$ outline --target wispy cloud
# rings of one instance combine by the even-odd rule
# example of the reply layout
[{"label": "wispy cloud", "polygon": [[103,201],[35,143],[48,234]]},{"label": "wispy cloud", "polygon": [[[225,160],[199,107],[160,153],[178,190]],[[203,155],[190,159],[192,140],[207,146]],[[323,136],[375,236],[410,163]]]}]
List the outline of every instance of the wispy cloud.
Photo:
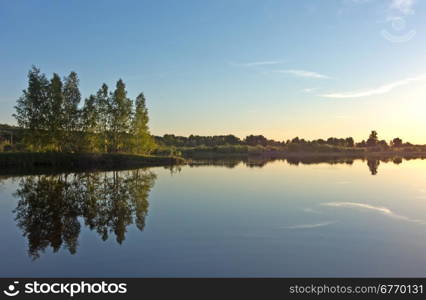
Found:
[{"label": "wispy cloud", "polygon": [[307,88],[303,89],[303,92],[308,93],[312,93],[320,89],[318,88]]},{"label": "wispy cloud", "polygon": [[407,78],[402,80],[387,84],[372,89],[361,91],[356,91],[340,93],[331,93],[320,95],[321,96],[327,98],[345,99],[348,98],[359,98],[388,93],[396,88],[410,84],[414,82],[421,81],[426,81],[426,74],[415,77]]},{"label": "wispy cloud", "polygon": [[283,73],[292,75],[298,77],[306,78],[321,79],[328,79],[332,78],[326,75],[315,72],[303,70],[276,70],[272,72],[281,73]]},{"label": "wispy cloud", "polygon": [[374,206],[372,205],[362,203],[350,202],[327,202],[329,203],[324,203],[321,205],[326,206],[333,207],[354,208],[358,208],[370,210],[384,215],[393,218],[405,221],[410,222],[416,223],[424,225],[426,224],[426,221],[417,219],[410,218],[406,216],[400,215],[385,207]]},{"label": "wispy cloud", "polygon": [[310,208],[304,208],[303,211],[308,213],[321,214],[323,213],[321,211]]},{"label": "wispy cloud", "polygon": [[274,65],[281,64],[285,62],[286,61],[280,60],[270,60],[268,61],[259,61],[240,63],[232,63],[230,64],[236,66],[251,67],[261,66]]},{"label": "wispy cloud", "polygon": [[336,221],[330,221],[326,222],[311,224],[307,224],[295,225],[284,227],[287,229],[308,229],[321,227],[329,225],[336,223]]}]

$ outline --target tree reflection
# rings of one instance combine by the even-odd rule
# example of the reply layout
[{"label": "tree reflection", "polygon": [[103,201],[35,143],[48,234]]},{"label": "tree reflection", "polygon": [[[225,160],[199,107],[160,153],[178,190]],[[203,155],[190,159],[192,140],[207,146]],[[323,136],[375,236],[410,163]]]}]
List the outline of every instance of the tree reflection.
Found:
[{"label": "tree reflection", "polygon": [[376,159],[368,159],[367,162],[367,164],[371,173],[371,175],[376,175],[378,171],[377,172],[380,162],[380,160]]},{"label": "tree reflection", "polygon": [[262,157],[250,156],[242,158],[232,158],[226,159],[222,158],[218,159],[202,159],[192,160],[187,164],[191,167],[207,166],[216,166],[234,168],[242,163],[251,169],[255,167],[260,168],[264,168],[267,164],[278,161],[285,161],[290,165],[294,166],[305,165],[313,165],[325,163],[331,165],[337,165],[342,164],[350,166],[357,160],[367,161],[367,165],[372,175],[377,175],[380,162],[386,163],[391,162],[395,164],[402,164],[402,157],[384,157],[376,158],[354,157],[335,156],[313,155],[308,156],[272,157]]},{"label": "tree reflection", "polygon": [[402,158],[398,157],[396,158],[394,158],[393,161],[394,164],[398,165],[402,163]]},{"label": "tree reflection", "polygon": [[85,225],[99,234],[103,240],[107,240],[111,232],[115,235],[117,242],[121,244],[124,240],[128,225],[135,223],[137,228],[142,231],[145,226],[145,220],[148,209],[148,199],[149,193],[154,184],[156,177],[151,171],[140,169],[122,172],[87,173],[31,176],[22,178],[14,195],[19,199],[17,207],[14,211],[18,225],[22,230],[24,236],[28,238],[29,255],[35,260],[49,245],[55,253],[63,246],[72,254],[76,253],[78,245],[78,239],[81,229],[80,221],[84,221]]}]

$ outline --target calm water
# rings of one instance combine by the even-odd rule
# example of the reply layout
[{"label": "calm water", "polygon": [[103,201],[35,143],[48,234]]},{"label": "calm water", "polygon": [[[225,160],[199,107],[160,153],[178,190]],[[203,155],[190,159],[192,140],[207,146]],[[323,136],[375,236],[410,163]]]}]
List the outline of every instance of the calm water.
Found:
[{"label": "calm water", "polygon": [[426,276],[426,160],[385,162],[356,160],[343,163],[318,163],[302,164],[292,161],[258,162],[254,163],[222,162],[217,165],[183,166],[180,171],[156,168],[125,171],[13,177],[0,177],[0,276],[271,276]]}]

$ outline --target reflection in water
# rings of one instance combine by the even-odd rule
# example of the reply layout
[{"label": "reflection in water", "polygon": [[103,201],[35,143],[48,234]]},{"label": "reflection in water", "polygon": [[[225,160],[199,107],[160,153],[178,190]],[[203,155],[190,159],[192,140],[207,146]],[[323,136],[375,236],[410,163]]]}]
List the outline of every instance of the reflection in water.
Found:
[{"label": "reflection in water", "polygon": [[[369,158],[368,159],[362,158],[349,158],[341,157],[319,156],[295,157],[285,157],[287,158],[279,157],[275,158],[259,156],[246,156],[244,157],[236,157],[228,159],[220,158],[199,159],[191,161],[187,164],[191,167],[210,165],[211,166],[224,166],[228,168],[234,168],[242,163],[248,167],[252,168],[257,167],[261,168],[269,163],[277,161],[284,161],[293,166],[304,165],[309,165],[322,163],[326,163],[332,165],[340,164],[353,165],[355,160],[360,159],[367,162],[367,165],[371,175],[377,175],[380,162],[389,163],[387,162],[392,162],[397,165],[401,164],[403,161],[403,157],[391,157]],[[413,159],[416,157],[406,157],[405,160]],[[423,157],[419,157],[420,159],[424,159]]]},{"label": "reflection in water", "polygon": [[188,164],[190,167],[203,166],[207,165],[210,166],[216,166],[230,168],[230,169],[234,168],[244,161],[245,162],[247,161],[247,157],[231,157],[229,158],[215,158],[203,159],[189,160]]},{"label": "reflection in water", "polygon": [[121,244],[124,240],[127,226],[134,222],[139,230],[143,231],[148,208],[148,199],[149,193],[154,184],[156,175],[149,171],[141,169],[135,170],[118,172],[88,173],[52,175],[41,175],[25,177],[21,179],[15,195],[20,200],[15,210],[17,224],[22,230],[24,236],[28,238],[29,255],[34,259],[38,258],[45,249],[50,246],[56,253],[62,245],[72,254],[76,253],[78,245],[78,238],[81,228],[80,217],[91,230],[96,230],[103,240],[107,240],[110,233],[115,233],[117,242]]},{"label": "reflection in water", "polygon": [[309,164],[327,163],[332,165],[337,164],[343,164],[352,165],[355,159],[351,158],[342,158],[324,157],[318,156],[320,157],[312,156],[310,157],[296,157],[286,158],[287,163],[291,165],[296,165],[296,166],[300,164],[311,165]]},{"label": "reflection in water", "polygon": [[424,220],[414,219],[406,216],[400,215],[385,207],[374,206],[369,204],[352,202],[327,202],[329,203],[324,203],[321,205],[326,206],[333,207],[354,208],[358,208],[365,209],[379,213],[387,216],[393,218],[401,220],[420,224],[425,225],[426,223]]},{"label": "reflection in water", "polygon": [[[91,172],[55,175],[37,175],[22,177],[14,195],[19,199],[17,207],[14,211],[16,220],[24,235],[28,240],[29,256],[36,260],[46,248],[51,247],[55,253],[62,247],[66,249],[72,254],[76,253],[78,246],[78,238],[83,224],[98,233],[103,240],[107,240],[112,233],[115,237],[117,242],[121,244],[125,239],[126,232],[129,225],[134,223],[139,230],[143,231],[148,208],[148,197],[156,178],[155,174],[147,170],[138,170],[103,172]],[[252,168],[256,167],[261,168],[270,162],[281,160],[291,165],[327,163],[332,165],[337,164],[352,165],[357,158],[331,157],[318,156],[282,158],[259,157],[236,157],[229,159],[213,159],[195,160],[188,163],[190,167],[205,165],[224,166],[228,168],[234,168],[242,164]],[[372,175],[378,174],[378,169],[381,162],[399,164],[403,162],[402,158],[390,157],[386,158],[366,158],[366,163]],[[298,225],[294,228],[308,228],[326,225],[322,223]],[[172,175],[181,171],[181,167],[174,167],[169,169]],[[0,182],[7,177],[0,177]]]},{"label": "reflection in water", "polygon": [[380,163],[380,161],[376,159],[368,159],[367,162],[367,164],[371,173],[371,175],[375,175],[377,174],[377,170]]},{"label": "reflection in water", "polygon": [[[278,159],[262,168],[246,166],[262,165],[266,160],[260,157],[242,160],[220,161],[222,165],[238,165],[233,169],[222,167],[195,167],[198,162],[193,161],[193,167],[170,168],[156,167],[148,170],[111,172],[81,170],[77,172],[53,170],[49,173],[8,175],[0,177],[0,232],[4,247],[0,247],[0,276],[96,277],[109,275],[118,276],[159,277],[182,276],[275,276],[279,277],[316,276],[378,276],[392,276],[396,277],[425,276],[426,222],[426,161],[377,157],[371,155],[363,160],[355,158],[330,160],[324,159],[292,159],[295,165],[290,165],[285,159]],[[372,176],[370,170],[371,165],[378,175]],[[30,172],[47,172],[33,168]],[[158,180],[150,171],[158,174]],[[353,165],[346,165],[353,159]]]},{"label": "reflection in water", "polygon": [[319,223],[309,224],[293,225],[285,227],[287,229],[310,229],[315,228],[322,227],[334,224],[338,221],[329,221],[327,222],[323,222]]},{"label": "reflection in water", "polygon": [[398,157],[396,158],[394,158],[393,161],[394,164],[398,165],[402,163],[402,158]]}]

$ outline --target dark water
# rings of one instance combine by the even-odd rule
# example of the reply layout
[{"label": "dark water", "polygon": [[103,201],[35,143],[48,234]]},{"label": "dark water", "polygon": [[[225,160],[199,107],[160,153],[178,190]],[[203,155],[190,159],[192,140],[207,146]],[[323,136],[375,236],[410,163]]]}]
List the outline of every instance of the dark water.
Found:
[{"label": "dark water", "polygon": [[233,276],[426,276],[426,160],[353,161],[340,159],[332,162],[306,161],[256,161],[244,162],[224,160],[212,163],[206,161],[172,170],[160,168],[105,172],[87,172],[53,175],[9,176],[0,177],[0,276]]}]

